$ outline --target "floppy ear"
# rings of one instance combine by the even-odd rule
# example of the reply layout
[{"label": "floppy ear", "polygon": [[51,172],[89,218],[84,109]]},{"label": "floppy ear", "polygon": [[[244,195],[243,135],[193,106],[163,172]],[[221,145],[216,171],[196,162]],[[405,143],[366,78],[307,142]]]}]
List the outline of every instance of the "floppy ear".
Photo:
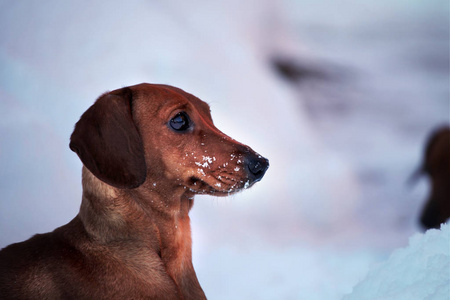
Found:
[{"label": "floppy ear", "polygon": [[94,104],[81,116],[80,120],[76,123],[74,131],[71,136],[70,149],[77,153],[85,167],[98,178],[108,184],[118,188],[134,188],[139,186],[145,181],[146,175],[146,166],[142,141],[139,133],[133,120],[132,109],[132,91],[128,88],[123,88],[100,96]]}]

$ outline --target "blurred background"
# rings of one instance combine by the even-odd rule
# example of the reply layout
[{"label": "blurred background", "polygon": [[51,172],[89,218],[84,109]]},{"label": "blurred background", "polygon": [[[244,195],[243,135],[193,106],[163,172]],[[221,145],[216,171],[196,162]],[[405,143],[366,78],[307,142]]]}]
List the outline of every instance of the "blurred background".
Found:
[{"label": "blurred background", "polygon": [[432,130],[449,121],[449,2],[445,0],[414,1],[396,0],[365,1],[299,0],[156,1],[146,0],[114,1],[0,1],[0,248],[66,224],[77,214],[81,200],[81,162],[68,146],[70,134],[82,113],[105,91],[143,82],[170,84],[179,87],[209,103],[216,127],[270,159],[271,166],[264,179],[249,190],[229,198],[197,197],[191,216],[192,221],[194,266],[205,293],[211,299],[285,299],[336,300],[351,292],[353,286],[365,276],[369,267],[385,260],[394,249],[406,246],[411,235],[422,230],[417,221],[429,190],[425,177],[410,186],[406,181],[420,165],[425,141]]}]

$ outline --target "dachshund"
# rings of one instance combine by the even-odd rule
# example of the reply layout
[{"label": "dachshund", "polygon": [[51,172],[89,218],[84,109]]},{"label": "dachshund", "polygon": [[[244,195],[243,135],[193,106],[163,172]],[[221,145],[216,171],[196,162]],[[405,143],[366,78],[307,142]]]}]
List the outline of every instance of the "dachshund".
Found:
[{"label": "dachshund", "polygon": [[450,218],[450,127],[446,126],[440,128],[431,134],[429,140],[427,141],[422,165],[419,172],[427,175],[430,179],[431,185],[430,190],[430,194],[422,210],[420,218],[420,223],[425,229],[438,228]]},{"label": "dachshund", "polygon": [[79,157],[82,163],[82,200],[79,213],[73,220],[49,233],[38,234],[26,241],[10,245],[0,251],[0,299],[206,299],[195,273],[192,262],[190,218],[188,214],[194,204],[194,194],[224,196],[244,190],[261,180],[269,166],[268,160],[220,131],[214,126],[208,104],[181,89],[166,85],[143,83],[102,94],[76,124],[70,140],[70,147]]}]

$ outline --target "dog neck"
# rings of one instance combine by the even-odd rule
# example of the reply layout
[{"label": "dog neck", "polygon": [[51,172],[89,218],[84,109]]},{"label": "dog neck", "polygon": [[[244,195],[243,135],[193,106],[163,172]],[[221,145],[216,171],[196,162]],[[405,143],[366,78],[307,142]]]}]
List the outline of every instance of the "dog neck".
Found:
[{"label": "dog neck", "polygon": [[[160,256],[166,270],[177,284],[181,290],[195,290],[196,285],[201,291],[192,263],[190,218],[188,214],[193,204],[193,195],[182,188],[174,189],[168,192],[169,187],[155,187],[153,183],[144,183],[141,187],[131,190],[117,189],[99,180],[89,171],[83,167],[82,179],[83,195],[79,216],[89,236],[95,241],[101,244],[112,243],[116,241],[138,243],[148,250],[154,251]],[[161,195],[171,195],[171,197],[165,197]]]}]

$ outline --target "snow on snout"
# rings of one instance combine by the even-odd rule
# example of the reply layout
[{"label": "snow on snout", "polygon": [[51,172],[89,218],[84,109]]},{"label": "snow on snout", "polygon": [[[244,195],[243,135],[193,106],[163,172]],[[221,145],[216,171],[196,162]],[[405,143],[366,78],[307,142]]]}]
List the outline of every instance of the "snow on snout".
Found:
[{"label": "snow on snout", "polygon": [[195,162],[196,165],[203,168],[210,168],[210,164],[217,159],[214,157],[206,156],[202,156],[202,161],[200,162]]}]

